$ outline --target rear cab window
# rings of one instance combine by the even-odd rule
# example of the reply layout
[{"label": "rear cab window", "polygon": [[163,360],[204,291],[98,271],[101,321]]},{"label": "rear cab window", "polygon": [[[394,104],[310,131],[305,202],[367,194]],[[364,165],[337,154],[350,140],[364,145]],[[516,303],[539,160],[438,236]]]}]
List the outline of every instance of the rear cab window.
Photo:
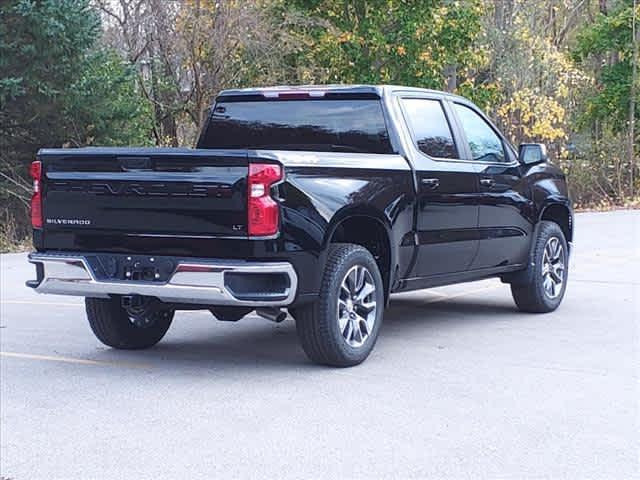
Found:
[{"label": "rear cab window", "polygon": [[380,99],[257,99],[253,96],[248,100],[220,97],[214,106],[205,130],[198,144],[198,148],[219,149],[255,149],[346,152],[357,153],[389,154],[393,152]]}]

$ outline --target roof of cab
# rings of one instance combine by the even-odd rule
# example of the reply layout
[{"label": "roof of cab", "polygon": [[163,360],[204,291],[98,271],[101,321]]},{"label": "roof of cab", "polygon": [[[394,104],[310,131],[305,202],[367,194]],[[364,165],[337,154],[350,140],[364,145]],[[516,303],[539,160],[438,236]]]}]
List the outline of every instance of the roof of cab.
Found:
[{"label": "roof of cab", "polygon": [[381,97],[387,94],[399,91],[405,92],[426,93],[434,95],[447,96],[467,100],[462,97],[447,92],[422,88],[392,85],[329,84],[331,85],[285,85],[222,90],[217,97],[224,97],[253,96],[263,94],[275,94],[283,92],[292,93],[319,92],[329,92],[333,94],[373,94]]}]

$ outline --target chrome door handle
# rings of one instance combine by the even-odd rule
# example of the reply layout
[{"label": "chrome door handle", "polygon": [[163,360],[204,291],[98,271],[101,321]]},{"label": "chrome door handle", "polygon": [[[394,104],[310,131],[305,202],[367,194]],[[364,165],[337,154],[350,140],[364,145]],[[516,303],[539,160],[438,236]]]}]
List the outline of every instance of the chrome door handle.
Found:
[{"label": "chrome door handle", "polygon": [[433,189],[435,189],[439,187],[440,182],[438,178],[423,178],[421,181],[423,185],[424,185],[428,188]]},{"label": "chrome door handle", "polygon": [[488,187],[492,187],[495,185],[496,181],[490,178],[482,178],[481,180],[480,178],[480,184],[483,186]]}]

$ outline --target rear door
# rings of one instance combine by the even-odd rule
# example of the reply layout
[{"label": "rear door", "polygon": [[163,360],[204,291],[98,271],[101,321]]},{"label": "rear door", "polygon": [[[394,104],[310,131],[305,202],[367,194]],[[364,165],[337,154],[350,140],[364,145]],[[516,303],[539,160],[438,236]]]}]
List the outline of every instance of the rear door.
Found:
[{"label": "rear door", "polygon": [[418,202],[416,224],[416,238],[418,245],[418,254],[413,272],[414,278],[462,272],[468,269],[476,253],[478,242],[476,232],[478,223],[477,184],[477,173],[472,162],[465,161],[460,143],[456,141],[456,124],[450,121],[451,115],[445,102],[438,96],[404,95],[398,99],[412,140],[411,161],[416,173],[417,180]]},{"label": "rear door", "polygon": [[528,254],[530,235],[532,228],[531,223],[528,219],[531,206],[528,183],[523,180],[521,167],[513,151],[497,129],[471,104],[452,102],[451,107],[455,112],[467,145],[467,158],[475,164],[478,172],[479,196],[479,214],[478,231],[479,245],[478,252],[471,268],[475,269],[496,268],[520,264],[525,261]]},{"label": "rear door", "polygon": [[118,235],[234,237],[247,236],[247,191],[246,180],[248,169],[247,152],[178,149],[84,148],[63,150],[42,150],[38,155],[44,166],[44,229],[46,234],[67,232]]}]

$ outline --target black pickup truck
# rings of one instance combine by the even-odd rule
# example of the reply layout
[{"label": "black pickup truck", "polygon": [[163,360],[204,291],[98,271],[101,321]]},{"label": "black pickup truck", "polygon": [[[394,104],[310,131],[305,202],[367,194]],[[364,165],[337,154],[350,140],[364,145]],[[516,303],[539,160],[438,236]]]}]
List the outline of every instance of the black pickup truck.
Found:
[{"label": "black pickup truck", "polygon": [[550,312],[558,307],[566,289],[569,249],[573,236],[573,216],[564,175],[547,161],[544,145],[524,143],[517,152],[479,109],[465,98],[441,92],[397,86],[311,86],[226,90],[217,97],[195,149],[167,148],[89,148],[40,150],[30,170],[35,183],[32,204],[34,252],[29,256],[38,277],[27,284],[38,292],[84,296],[89,324],[100,341],[112,347],[130,349],[150,347],[160,341],[170,326],[176,309],[209,309],[218,320],[236,321],[253,311],[273,321],[283,321],[287,310],[295,320],[302,347],[314,362],[346,367],[363,362],[374,346],[391,293],[495,277],[510,284],[517,307],[526,312]]}]

